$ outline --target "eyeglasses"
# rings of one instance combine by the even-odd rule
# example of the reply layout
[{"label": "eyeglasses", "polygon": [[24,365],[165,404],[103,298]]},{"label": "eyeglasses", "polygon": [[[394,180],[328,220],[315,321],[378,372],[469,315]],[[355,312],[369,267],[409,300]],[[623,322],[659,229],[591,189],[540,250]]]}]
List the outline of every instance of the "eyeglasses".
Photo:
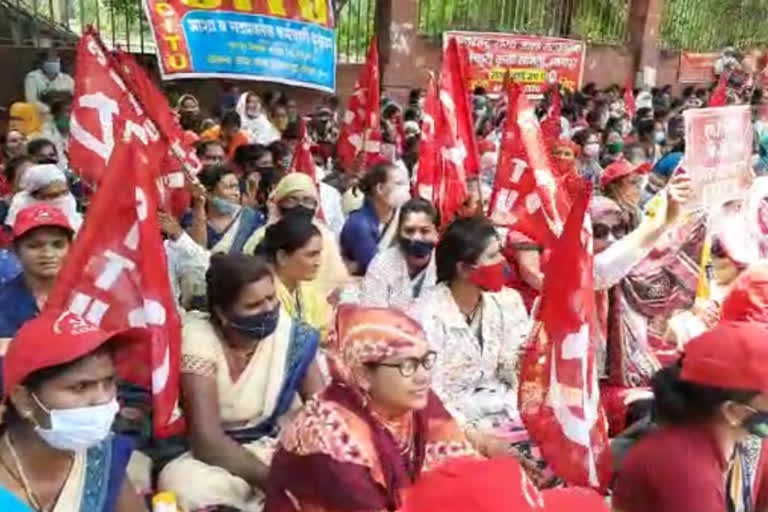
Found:
[{"label": "eyeglasses", "polygon": [[596,239],[606,239],[612,233],[615,239],[621,239],[628,233],[628,227],[624,222],[616,225],[609,225],[601,223],[594,223],[592,227],[593,229],[593,234]]},{"label": "eyeglasses", "polygon": [[405,359],[398,363],[369,363],[370,366],[381,366],[393,368],[397,368],[403,377],[410,377],[415,374],[419,366],[421,366],[426,370],[431,370],[436,362],[437,354],[435,351],[429,351],[422,358],[414,357]]}]

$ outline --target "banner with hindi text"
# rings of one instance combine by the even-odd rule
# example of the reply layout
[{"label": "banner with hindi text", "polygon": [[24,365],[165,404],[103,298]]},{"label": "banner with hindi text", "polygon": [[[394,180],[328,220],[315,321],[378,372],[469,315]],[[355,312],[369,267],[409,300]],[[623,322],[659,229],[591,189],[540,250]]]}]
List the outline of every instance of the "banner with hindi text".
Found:
[{"label": "banner with hindi text", "polygon": [[530,97],[541,97],[552,82],[556,82],[570,90],[579,89],[582,84],[586,45],[585,41],[544,36],[503,33],[449,31],[444,33],[444,45],[452,38],[456,38],[460,44],[467,48],[469,57],[468,79],[470,89],[480,86],[485,88],[488,93],[503,94],[505,77],[509,71],[511,80],[524,85],[526,94]]},{"label": "banner with hindi text", "polygon": [[328,92],[335,92],[336,52],[333,11],[328,0],[145,0],[145,8],[154,33],[160,69],[164,79],[197,78],[211,77],[250,80],[262,80],[306,87]]}]

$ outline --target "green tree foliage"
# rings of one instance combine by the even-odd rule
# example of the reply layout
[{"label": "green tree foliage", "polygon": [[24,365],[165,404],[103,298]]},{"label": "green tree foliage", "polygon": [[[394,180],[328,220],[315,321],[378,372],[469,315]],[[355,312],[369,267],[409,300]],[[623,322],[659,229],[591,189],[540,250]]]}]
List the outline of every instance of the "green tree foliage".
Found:
[{"label": "green tree foliage", "polygon": [[664,45],[670,48],[700,51],[717,51],[726,46],[734,46],[745,49],[763,45],[768,41],[768,25],[765,20],[768,15],[768,0],[666,0],[660,33]]}]

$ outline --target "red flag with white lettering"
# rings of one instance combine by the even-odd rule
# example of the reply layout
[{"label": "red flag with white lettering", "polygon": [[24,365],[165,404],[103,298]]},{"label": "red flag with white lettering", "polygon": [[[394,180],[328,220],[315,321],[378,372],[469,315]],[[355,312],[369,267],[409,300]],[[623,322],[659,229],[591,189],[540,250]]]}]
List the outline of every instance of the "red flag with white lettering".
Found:
[{"label": "red flag with white lettering", "polygon": [[441,119],[440,107],[437,86],[434,76],[430,73],[429,82],[427,87],[421,127],[421,136],[415,186],[416,195],[429,201],[433,201],[433,195],[435,183],[437,177],[440,158],[436,142],[437,124]]},{"label": "red flag with white lettering", "polygon": [[591,224],[586,213],[591,194],[585,184],[569,215],[562,236],[553,247],[543,287],[541,301],[530,343],[523,358],[519,390],[519,409],[526,429],[555,473],[572,485],[604,488],[609,483],[611,472],[610,450],[605,415],[600,404],[595,340],[590,335],[590,323],[594,317],[593,262]]},{"label": "red flag with white lettering", "polygon": [[364,168],[380,154],[381,141],[380,118],[380,86],[379,59],[376,39],[374,35],[371,40],[365,64],[361,70],[359,77],[355,85],[355,91],[349,100],[349,104],[342,121],[336,149],[337,155],[344,169],[348,171],[353,170],[360,153],[364,153],[362,161]]},{"label": "red flag with white lettering", "polygon": [[488,216],[495,224],[519,231],[546,246],[551,246],[560,234],[572,203],[565,186],[560,186],[560,178],[555,176],[534,109],[527,99],[522,86],[518,84],[510,84],[508,91],[508,106],[494,185],[490,200]]},{"label": "red flag with white lettering", "polygon": [[183,423],[175,412],[179,394],[181,323],[171,290],[165,252],[157,216],[158,204],[156,184],[152,177],[153,169],[160,160],[149,161],[147,151],[149,144],[129,134],[128,139],[121,137],[92,201],[83,226],[67,256],[53,292],[46,303],[46,309],[71,311],[106,330],[113,330],[131,327],[146,327],[151,335],[145,344],[137,344],[126,348],[117,364],[119,377],[152,391],[153,430],[159,438],[183,432]]},{"label": "red flag with white lettering", "polygon": [[153,179],[157,179],[161,190],[184,187],[184,174],[179,172],[183,164],[188,172],[195,174],[201,166],[192,147],[184,141],[183,132],[171,112],[168,102],[132,57],[126,54],[119,54],[119,60],[108,52],[94,30],[90,27],[79,41],[77,51],[77,70],[71,120],[69,144],[69,166],[86,181],[96,185],[110,164],[110,159],[115,148],[115,141],[121,139],[123,126],[127,126],[153,143],[147,148],[151,161],[155,162],[154,153],[164,156],[171,151],[177,162],[158,163],[153,170]]},{"label": "red flag with white lettering", "polygon": [[541,122],[541,128],[545,143],[547,148],[552,148],[559,139],[561,131],[561,97],[558,83],[553,83],[550,88],[550,92],[551,104],[546,117]]}]

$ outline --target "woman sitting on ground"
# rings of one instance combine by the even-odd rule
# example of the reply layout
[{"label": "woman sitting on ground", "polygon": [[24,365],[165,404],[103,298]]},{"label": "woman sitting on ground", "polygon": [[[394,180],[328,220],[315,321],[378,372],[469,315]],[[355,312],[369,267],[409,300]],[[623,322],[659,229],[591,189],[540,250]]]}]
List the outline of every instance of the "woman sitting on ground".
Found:
[{"label": "woman sitting on ground", "polygon": [[425,292],[436,284],[436,273],[434,249],[438,239],[439,214],[431,203],[423,199],[411,199],[400,208],[398,228],[398,245],[384,250],[374,257],[362,282],[360,297],[361,305],[375,307],[393,307],[405,310]]},{"label": "woman sitting on ground", "polygon": [[[313,224],[321,233],[323,247],[320,266],[315,282],[318,288],[326,297],[330,296],[349,280],[349,275],[341,255],[336,237],[319,217],[318,209],[319,199],[317,188],[311,177],[303,173],[294,172],[283,177],[269,196],[269,213],[268,224],[273,224],[277,222],[283,217],[293,213],[305,216],[313,220]],[[264,237],[266,232],[266,226],[254,232],[243,248],[243,253],[252,254]]]},{"label": "woman sitting on ground", "polygon": [[259,254],[264,255],[271,264],[275,275],[275,290],[283,310],[293,318],[301,321],[319,330],[323,342],[331,320],[331,308],[326,298],[314,282],[319,272],[323,246],[321,233],[309,216],[292,213],[281,218],[278,222],[267,227],[265,237],[255,251]]},{"label": "woman sitting on ground", "polygon": [[3,362],[3,384],[7,407],[0,436],[0,485],[36,511],[71,512],[143,512],[145,508],[126,477],[126,469],[132,450],[130,440],[109,433],[119,408],[116,396],[116,378],[112,352],[137,337],[137,331],[105,332],[73,314],[48,312],[24,326],[10,344]]},{"label": "woman sitting on ground", "polygon": [[759,511],[766,510],[768,484],[765,459],[758,460],[760,452],[747,449],[744,443],[752,436],[765,439],[768,434],[768,380],[765,370],[768,365],[768,330],[763,324],[744,322],[725,322],[689,342],[684,355],[677,363],[658,372],[653,379],[656,414],[661,427],[640,440],[629,452],[616,480],[613,497],[614,510],[618,512],[714,512]]},{"label": "woman sitting on ground", "polygon": [[430,373],[439,355],[430,350],[421,327],[404,313],[391,309],[367,308],[344,305],[339,308],[336,324],[334,352],[333,381],[325,391],[307,404],[281,435],[280,448],[273,461],[270,473],[266,512],[346,512],[400,510],[402,490],[417,481],[419,477],[449,458],[473,455],[473,450],[449,414],[430,390]]},{"label": "woman sitting on ground", "polygon": [[193,197],[193,208],[182,220],[182,225],[188,232],[194,241],[203,247],[217,253],[239,253],[248,239],[265,222],[262,214],[255,210],[241,205],[240,182],[234,170],[225,166],[205,167],[198,177],[204,189],[197,192]]},{"label": "woman sitting on ground", "polygon": [[211,505],[225,505],[249,512],[262,510],[267,473],[280,427],[297,408],[324,385],[314,360],[319,338],[317,331],[295,321],[283,311],[276,296],[275,282],[265,259],[256,256],[216,254],[212,257],[207,279],[209,314],[195,313],[188,315],[183,328],[181,375],[181,404],[188,425],[188,434],[175,449],[179,456],[166,465],[159,474],[159,489],[174,491],[183,510],[194,510]]}]

